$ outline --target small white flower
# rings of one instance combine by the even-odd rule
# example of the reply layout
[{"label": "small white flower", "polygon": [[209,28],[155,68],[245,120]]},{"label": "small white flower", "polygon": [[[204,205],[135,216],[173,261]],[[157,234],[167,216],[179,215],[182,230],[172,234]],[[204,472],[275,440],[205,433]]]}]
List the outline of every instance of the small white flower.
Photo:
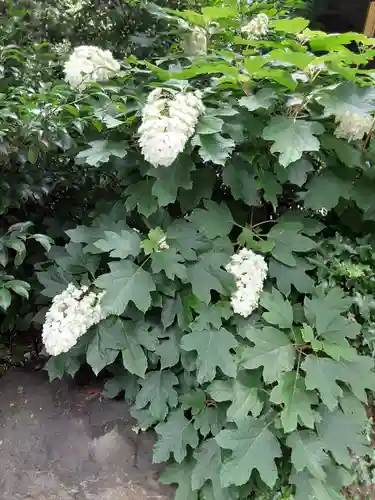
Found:
[{"label": "small white flower", "polygon": [[242,316],[247,317],[257,308],[264,281],[267,275],[268,267],[264,259],[261,255],[256,254],[252,251],[245,248],[232,256],[230,261],[225,269],[235,277],[237,289],[231,297],[231,304],[234,312]]},{"label": "small white flower", "polygon": [[195,27],[185,36],[183,45],[185,54],[190,57],[202,56],[207,54],[207,35],[205,30],[199,27]]},{"label": "small white flower", "polygon": [[258,39],[267,35],[269,23],[269,19],[267,15],[262,12],[252,19],[249,23],[242,27],[241,31],[248,37],[246,38]]},{"label": "small white flower", "polygon": [[78,289],[74,284],[69,284],[66,290],[53,298],[52,305],[46,314],[45,321],[43,326],[42,337],[45,348],[48,354],[55,356],[68,351],[75,345],[80,337],[92,326],[98,323],[107,316],[101,309],[100,302],[105,292],[96,293],[92,292],[87,293],[88,289],[85,285]]},{"label": "small white flower", "polygon": [[75,48],[69,59],[64,65],[65,79],[71,86],[82,90],[89,82],[106,81],[120,71],[120,63],[114,59],[112,53],[108,50],[103,50],[98,47],[92,46],[80,46]]},{"label": "small white flower", "polygon": [[370,132],[373,122],[373,117],[368,114],[359,114],[348,111],[336,116],[336,122],[340,122],[334,133],[335,136],[339,138],[343,138],[350,142],[350,141],[363,139],[365,135]]},{"label": "small white flower", "polygon": [[138,130],[140,134],[139,143],[141,147],[144,158],[149,162],[156,167],[161,166],[170,166],[184,149],[188,140],[194,133],[200,114],[204,112],[204,106],[202,101],[200,92],[174,92],[168,89],[164,89],[158,88],[153,90],[148,97],[147,102],[142,111],[142,123]]},{"label": "small white flower", "polygon": [[326,217],[328,214],[328,210],[324,207],[322,207],[318,212],[324,217]]}]

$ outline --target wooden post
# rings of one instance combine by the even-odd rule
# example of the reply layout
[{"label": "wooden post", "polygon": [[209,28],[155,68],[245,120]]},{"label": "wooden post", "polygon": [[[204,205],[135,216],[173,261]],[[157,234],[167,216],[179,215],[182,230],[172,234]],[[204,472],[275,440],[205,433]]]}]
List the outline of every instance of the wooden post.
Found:
[{"label": "wooden post", "polygon": [[369,5],[364,28],[364,34],[370,37],[374,36],[375,32],[375,1],[371,1]]}]

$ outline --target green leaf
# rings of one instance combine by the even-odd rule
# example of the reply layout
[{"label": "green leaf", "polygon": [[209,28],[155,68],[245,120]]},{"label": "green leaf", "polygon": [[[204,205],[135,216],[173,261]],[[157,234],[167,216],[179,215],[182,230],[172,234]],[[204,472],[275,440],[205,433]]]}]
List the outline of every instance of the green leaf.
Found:
[{"label": "green leaf", "polygon": [[198,435],[191,422],[185,418],[183,410],[176,410],[171,412],[166,422],[158,424],[155,428],[156,432],[160,436],[157,442],[154,446],[153,459],[153,463],[160,463],[168,460],[171,453],[179,464],[181,463],[187,454],[187,447],[197,448],[199,442]]},{"label": "green leaf", "polygon": [[167,240],[170,247],[176,248],[183,257],[188,260],[197,260],[196,251],[202,248],[202,241],[201,237],[198,233],[198,230],[190,223],[184,220],[175,220],[169,227],[167,231]]},{"label": "green leaf", "polygon": [[138,382],[143,386],[137,396],[135,404],[136,409],[142,409],[150,402],[149,410],[151,415],[161,422],[164,419],[168,413],[168,409],[176,407],[178,402],[177,393],[173,387],[178,384],[178,379],[171,371],[165,370],[160,371],[148,372],[145,379]]},{"label": "green leaf", "polygon": [[[205,304],[209,304],[211,300],[211,290],[214,290],[223,295],[229,295],[235,287],[233,276],[220,268],[221,263],[221,256],[216,253],[216,258],[211,254],[201,254],[198,262],[188,266],[187,274],[188,280],[191,284],[194,295]],[[227,260],[229,261],[229,255]]]},{"label": "green leaf", "polygon": [[207,24],[220,19],[230,19],[236,17],[237,13],[237,8],[230,6],[219,5],[221,6],[211,6],[202,8],[202,12],[204,19]]},{"label": "green leaf", "polygon": [[316,59],[314,55],[303,52],[298,52],[288,51],[281,49],[275,49],[269,53],[269,57],[278,62],[285,62],[290,64],[296,66],[302,70],[306,69],[311,62],[313,64]]},{"label": "green leaf", "polygon": [[182,463],[169,465],[167,467],[162,473],[160,477],[161,484],[177,484],[178,486],[175,495],[175,500],[198,500],[198,492],[192,490],[192,472],[195,466],[195,461],[187,459],[185,459]]},{"label": "green leaf", "polygon": [[31,237],[36,241],[48,252],[49,252],[53,243],[53,240],[49,237],[43,234],[35,234]]},{"label": "green leaf", "polygon": [[248,481],[253,470],[258,470],[261,478],[270,488],[275,485],[278,475],[275,458],[281,457],[281,450],[278,441],[265,422],[248,416],[245,420],[237,423],[237,429],[233,430],[223,430],[214,438],[221,448],[232,450],[232,454],[224,463],[221,470],[221,483],[223,487],[227,487],[233,484],[240,486]]},{"label": "green leaf", "polygon": [[114,362],[123,344],[123,338],[121,325],[121,321],[110,317],[96,325],[93,329],[93,336],[90,341],[87,348],[86,357],[87,363],[89,364],[96,375],[104,368]]},{"label": "green leaf", "polygon": [[140,377],[144,377],[147,369],[147,359],[145,354],[139,343],[134,331],[134,323],[130,321],[117,320],[117,324],[121,331],[121,351],[124,368],[131,373],[139,376]]},{"label": "green leaf", "polygon": [[11,293],[5,288],[0,288],[0,307],[5,311],[8,309],[11,303],[12,299]]},{"label": "green leaf", "polygon": [[236,381],[215,381],[208,387],[207,391],[215,401],[220,402],[227,401],[231,401],[231,405],[227,411],[227,417],[228,421],[240,421],[244,419],[251,413],[251,416],[258,417],[263,409],[263,402],[260,400],[258,390],[260,385],[258,380],[252,375],[245,372],[240,372]]},{"label": "green leaf", "polygon": [[96,166],[102,163],[105,163],[109,161],[111,155],[121,158],[126,157],[128,144],[124,141],[120,142],[116,141],[101,140],[97,140],[88,143],[90,148],[80,152],[76,158],[85,160],[86,163],[92,166]]},{"label": "green leaf", "polygon": [[240,357],[240,363],[243,368],[254,369],[263,366],[263,378],[266,383],[271,383],[279,379],[283,372],[292,370],[295,362],[295,349],[286,335],[282,332],[272,327],[265,327],[260,330],[253,328],[249,328],[245,330],[246,337],[254,343],[254,347],[243,347]]},{"label": "green leaf", "polygon": [[152,195],[157,198],[159,206],[165,206],[176,201],[178,189],[180,188],[189,189],[192,187],[192,182],[190,177],[190,173],[195,167],[194,163],[187,155],[180,155],[170,168],[153,168],[147,173],[151,176],[157,178],[152,188]]},{"label": "green leaf", "polygon": [[341,315],[342,312],[346,312],[349,308],[352,302],[351,298],[345,297],[341,290],[342,289],[334,288],[329,291],[327,295],[310,299],[306,297],[304,303],[304,307],[305,315],[310,324],[315,327],[318,335],[323,340],[322,344],[325,352],[335,359],[344,358],[350,360],[355,356],[355,350],[350,345],[346,338],[355,339],[360,333],[360,325],[354,321],[351,321]]},{"label": "green leaf", "polygon": [[366,389],[374,390],[375,384],[375,375],[372,371],[372,363],[371,358],[364,356],[357,356],[353,361],[338,361],[326,358],[320,358],[313,355],[308,355],[300,367],[306,372],[305,384],[308,390],[317,389],[325,405],[332,411],[337,405],[338,398],[343,396],[343,390],[336,381],[339,380],[348,383],[356,397],[363,401],[367,401]]},{"label": "green leaf", "polygon": [[330,210],[338,205],[340,198],[343,198],[349,200],[354,188],[352,182],[348,179],[340,178],[331,171],[326,169],[313,177],[307,185],[307,191],[304,196],[304,206],[313,210],[319,210],[323,208]]},{"label": "green leaf", "polygon": [[222,465],[221,450],[215,439],[211,438],[201,444],[199,448],[194,453],[194,457],[197,462],[192,473],[192,486],[193,490],[200,490],[207,481],[211,481],[213,489],[214,497],[217,500],[225,500],[227,496],[226,492],[221,488],[220,473]]},{"label": "green leaf", "polygon": [[283,19],[275,19],[270,22],[270,27],[280,32],[296,34],[301,33],[309,24],[309,20],[299,17]]},{"label": "green leaf", "polygon": [[307,179],[307,174],[313,171],[314,167],[310,161],[304,158],[301,158],[295,162],[291,163],[284,169],[278,169],[276,172],[279,180],[284,183],[287,181],[300,187],[301,187],[306,183]]},{"label": "green leaf", "polygon": [[148,180],[143,180],[136,183],[131,183],[126,189],[124,194],[128,197],[125,203],[126,208],[129,212],[137,208],[138,212],[146,217],[148,217],[157,211],[158,207],[157,199],[152,193],[153,186],[155,181],[152,179],[146,179]]},{"label": "green leaf", "polygon": [[356,454],[361,457],[366,455],[369,451],[369,447],[362,432],[363,427],[360,423],[344,414],[341,410],[330,411],[326,408],[322,413],[322,417],[321,422],[317,424],[317,430],[320,438],[326,451],[331,453],[338,464],[342,464],[346,467],[350,468],[352,464],[352,453]]},{"label": "green leaf", "polygon": [[158,273],[164,271],[166,275],[169,279],[173,280],[177,277],[183,281],[186,279],[186,266],[182,264],[184,260],[177,252],[175,248],[168,248],[170,249],[161,250],[152,254],[152,261],[151,266],[154,273]]},{"label": "green leaf", "polygon": [[375,96],[374,89],[371,87],[360,87],[352,82],[345,82],[340,84],[335,88],[328,91],[318,98],[319,103],[324,106],[326,115],[335,115],[337,116],[347,112],[357,114],[363,114],[370,113],[374,110]]},{"label": "green leaf", "polygon": [[175,366],[178,362],[180,358],[180,335],[177,329],[172,328],[168,330],[169,334],[168,338],[161,340],[159,345],[155,348],[155,354],[160,357],[160,367],[163,371],[163,369]]},{"label": "green leaf", "polygon": [[314,241],[304,235],[300,234],[303,229],[302,224],[295,222],[281,221],[272,227],[267,236],[275,241],[275,245],[271,252],[273,257],[287,266],[296,266],[297,262],[293,252],[304,253],[314,249],[316,245]]},{"label": "green leaf", "polygon": [[291,460],[296,470],[300,472],[306,469],[315,477],[323,481],[326,477],[326,473],[322,467],[330,462],[328,455],[324,451],[324,444],[321,439],[319,439],[315,432],[305,430],[303,431],[296,431],[289,435],[287,439],[286,444],[292,449]]},{"label": "green leaf", "polygon": [[139,235],[135,231],[127,230],[122,230],[118,233],[111,231],[104,231],[105,238],[97,240],[94,244],[95,246],[104,252],[110,252],[110,257],[114,258],[125,259],[130,255],[135,257],[139,254],[141,241]]},{"label": "green leaf", "polygon": [[291,305],[289,301],[283,297],[283,296],[276,288],[272,288],[271,293],[267,292],[262,292],[260,299],[260,303],[262,307],[268,310],[268,312],[263,313],[262,317],[269,323],[280,327],[281,328],[292,328],[293,322],[293,310]]},{"label": "green leaf", "polygon": [[232,152],[235,147],[235,142],[231,139],[224,138],[224,137],[217,133],[213,134],[207,135],[195,135],[192,140],[192,144],[199,147],[199,153],[201,157],[204,162],[211,162],[218,165],[225,165],[226,159],[230,156]]},{"label": "green leaf", "polygon": [[246,162],[235,156],[231,162],[224,167],[223,172],[223,183],[229,187],[233,196],[237,200],[241,200],[249,206],[254,206],[259,205],[260,198],[258,191],[258,186],[255,178],[255,174],[250,163]]},{"label": "green leaf", "polygon": [[316,413],[311,407],[318,404],[318,399],[316,393],[311,391],[307,391],[305,385],[303,377],[297,371],[282,374],[279,384],[273,388],[270,397],[271,401],[277,404],[284,405],[280,415],[283,428],[287,434],[297,429],[298,423],[301,423],[305,426],[313,429],[317,418]]},{"label": "green leaf", "polygon": [[137,381],[137,377],[128,373],[124,373],[123,375],[118,375],[106,381],[106,382],[103,388],[103,395],[105,398],[112,399],[116,397],[123,391],[125,392],[125,399],[130,402],[134,402],[139,390],[139,385]]},{"label": "green leaf", "polygon": [[218,434],[222,430],[225,420],[225,415],[219,408],[215,407],[206,407],[194,416],[194,428],[199,431],[202,436],[205,437],[210,433],[214,436]]},{"label": "green leaf", "polygon": [[213,304],[209,304],[199,303],[198,307],[194,307],[195,312],[198,314],[191,326],[193,330],[203,330],[208,328],[211,326],[218,329],[222,326],[223,320],[228,320],[233,314],[231,306],[229,302],[220,301]]},{"label": "green leaf", "polygon": [[95,285],[106,292],[101,302],[102,307],[111,314],[120,315],[122,314],[130,302],[134,303],[138,309],[145,312],[151,307],[151,297],[150,292],[156,290],[155,285],[150,275],[141,268],[129,261],[123,260],[118,262],[110,262],[109,265],[111,272],[103,275],[96,279]]},{"label": "green leaf", "polygon": [[301,158],[303,153],[307,151],[318,151],[320,148],[319,140],[314,136],[323,133],[324,129],[320,123],[294,119],[283,116],[272,117],[269,124],[263,131],[263,139],[275,142],[270,149],[272,153],[278,152],[281,153],[279,160],[280,164],[285,167]]},{"label": "green leaf", "polygon": [[199,384],[213,380],[216,374],[216,367],[220,368],[223,373],[232,378],[236,376],[237,368],[231,350],[237,346],[237,342],[232,333],[223,328],[217,329],[212,328],[201,331],[197,330],[182,337],[181,348],[186,351],[197,351],[197,380]]},{"label": "green leaf", "polygon": [[309,264],[303,259],[299,258],[295,258],[296,263],[296,267],[287,266],[276,260],[271,258],[269,262],[269,275],[276,279],[278,289],[286,296],[290,295],[293,285],[299,292],[304,294],[313,292],[314,286],[314,280],[306,274],[306,271],[313,269],[313,266]]},{"label": "green leaf", "polygon": [[27,299],[29,298],[30,284],[24,281],[18,280],[11,280],[6,283],[6,288],[10,289],[15,293]]},{"label": "green leaf", "polygon": [[200,120],[197,126],[196,131],[198,135],[212,134],[216,133],[221,132],[224,122],[223,120],[215,116],[211,116],[203,115]]},{"label": "green leaf", "polygon": [[226,203],[218,204],[211,200],[204,200],[205,209],[197,208],[193,212],[189,217],[190,221],[197,230],[207,236],[207,238],[212,239],[216,237],[222,237],[229,234],[234,224],[233,217]]},{"label": "green leaf", "polygon": [[66,373],[73,377],[78,370],[80,368],[81,364],[78,358],[71,356],[66,353],[64,353],[57,356],[51,356],[45,366],[46,371],[47,370],[50,382],[56,379],[56,378],[61,379]]},{"label": "green leaf", "polygon": [[343,498],[340,492],[340,488],[336,489],[327,484],[327,479],[323,482],[311,476],[307,471],[298,473],[294,473],[292,477],[291,481],[296,487],[296,493],[294,499],[297,500],[342,500]]},{"label": "green leaf", "polygon": [[250,111],[254,111],[261,108],[268,109],[273,103],[273,101],[277,99],[277,94],[273,89],[269,88],[264,88],[260,90],[255,94],[251,94],[241,98],[239,101],[239,105],[244,107]]}]

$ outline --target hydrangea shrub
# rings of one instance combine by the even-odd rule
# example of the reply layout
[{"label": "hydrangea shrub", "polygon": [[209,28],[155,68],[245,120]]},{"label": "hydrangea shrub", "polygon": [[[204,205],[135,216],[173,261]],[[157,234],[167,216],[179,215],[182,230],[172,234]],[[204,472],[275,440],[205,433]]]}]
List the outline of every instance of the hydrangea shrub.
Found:
[{"label": "hydrangea shrub", "polygon": [[[51,379],[75,372],[86,361],[96,374],[104,370],[113,375],[106,384],[104,392],[111,398],[124,391],[139,429],[155,428],[158,438],[154,448],[154,462],[169,463],[160,480],[177,486],[176,499],[286,498],[292,494],[296,500],[339,499],[343,487],[351,483],[352,456],[364,456],[369,450],[362,432],[368,391],[375,390],[374,359],[358,345],[373,322],[360,311],[356,291],[336,273],[334,255],[340,238],[353,241],[360,235],[371,250],[375,216],[372,131],[375,100],[372,72],[363,67],[372,56],[373,40],[356,33],[328,35],[310,30],[306,19],[278,19],[272,9],[225,7],[204,7],[201,13],[168,11],[168,16],[175,16],[205,31],[207,50],[188,54],[173,54],[157,61],[127,59],[122,72],[108,82],[78,85],[74,102],[77,117],[86,117],[91,105],[96,119],[82,127],[87,146],[70,150],[78,165],[87,165],[112,179],[106,200],[98,200],[96,209],[87,214],[86,223],[66,231],[69,243],[50,252],[52,264],[38,274],[46,297],[57,297],[47,318],[51,355],[48,366]],[[52,310],[62,300],[64,308],[54,326]],[[65,334],[76,343],[66,351]],[[75,331],[60,326],[73,325],[81,317]],[[354,43],[359,51],[350,51],[348,45]]]}]

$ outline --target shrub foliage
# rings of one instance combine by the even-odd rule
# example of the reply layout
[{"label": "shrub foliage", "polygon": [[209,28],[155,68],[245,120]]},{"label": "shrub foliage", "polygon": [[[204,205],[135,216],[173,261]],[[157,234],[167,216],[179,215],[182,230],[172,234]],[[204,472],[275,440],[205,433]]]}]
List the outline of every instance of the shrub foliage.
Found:
[{"label": "shrub foliage", "polygon": [[[43,221],[45,231],[60,241],[37,266],[41,292],[39,310],[71,283],[106,292],[101,304],[109,316],[87,332],[70,351],[48,360],[50,379],[76,373],[82,363],[88,363],[97,375],[104,370],[112,377],[105,383],[105,394],[112,398],[124,391],[141,431],[154,427],[158,437],[154,450],[154,462],[169,462],[160,480],[177,486],[177,500],[287,497],[293,494],[295,499],[338,499],[343,486],[351,483],[352,454],[365,455],[367,443],[361,432],[366,419],[367,392],[375,388],[374,360],[373,235],[375,219],[372,126],[357,138],[361,123],[370,117],[375,105],[372,73],[364,67],[373,54],[373,40],[356,33],[333,35],[311,31],[305,18],[281,18],[267,3],[235,8],[233,4],[192,11],[153,10],[173,28],[184,22],[203,30],[208,40],[208,54],[188,57],[177,47],[158,59],[124,58],[121,73],[105,84],[93,83],[80,92],[59,81],[43,83],[32,90],[10,86],[2,99],[0,150],[10,175],[28,175],[35,168],[45,181],[53,170],[55,223]],[[171,167],[154,167],[144,160],[137,140],[142,110],[150,92],[157,87],[202,92],[205,108],[192,138]],[[225,266],[242,247],[264,256],[268,266],[268,276],[256,311],[246,318],[234,314],[230,300],[237,286]],[[270,17],[268,35],[259,39],[245,38],[240,28],[261,11]],[[339,126],[357,136],[350,140],[337,130]],[[17,290],[8,283],[7,288],[26,296],[27,284]],[[37,234],[32,237],[48,247],[50,241]],[[11,212],[15,203],[11,202],[5,212]]]}]

